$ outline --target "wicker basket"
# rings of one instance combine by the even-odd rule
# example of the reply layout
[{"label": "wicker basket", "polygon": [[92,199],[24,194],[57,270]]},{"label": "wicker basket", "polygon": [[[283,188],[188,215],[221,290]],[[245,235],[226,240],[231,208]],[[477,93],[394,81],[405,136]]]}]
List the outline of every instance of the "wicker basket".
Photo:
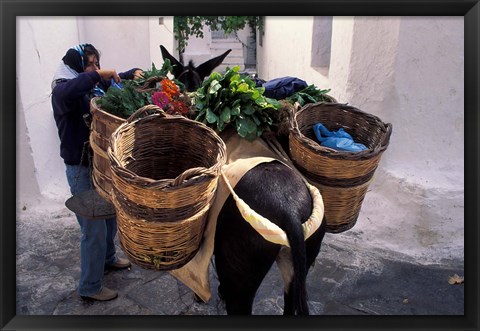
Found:
[{"label": "wicker basket", "polygon": [[[298,170],[313,184],[318,187],[324,199],[327,224],[327,232],[334,233],[344,232],[354,226],[359,215],[361,206],[369,185],[383,153],[387,149],[393,125],[383,123],[379,118],[348,105],[335,103],[316,103],[307,105],[294,114],[291,118],[289,140],[291,158]],[[312,127],[317,123],[322,123],[330,130],[337,130],[343,128],[352,135],[353,139],[357,142],[363,143],[369,149],[358,152],[349,152],[339,151],[322,146],[317,142]]]},{"label": "wicker basket", "polygon": [[94,185],[99,195],[108,201],[111,201],[111,197],[110,193],[112,188],[111,181],[110,163],[107,152],[111,135],[121,124],[125,122],[125,119],[116,116],[100,109],[97,102],[100,97],[94,97],[90,103],[90,109],[92,116],[92,120],[90,136],[90,145],[93,151],[93,166],[92,177]]},{"label": "wicker basket", "polygon": [[[108,152],[112,174],[112,201],[117,211],[117,223],[120,242],[124,251],[131,261],[146,269],[171,270],[183,266],[197,253],[202,237],[209,208],[215,193],[221,169],[226,159],[226,148],[224,143],[214,131],[203,124],[180,116],[168,116],[155,106],[149,105],[140,109],[116,130],[112,135]],[[140,118],[145,111],[155,109],[161,112]]]},{"label": "wicker basket", "polygon": [[[112,134],[121,124],[125,122],[125,119],[104,111],[98,104],[98,100],[102,97],[94,97],[90,103],[90,111],[92,115],[92,120],[90,138],[90,142],[93,152],[93,169],[92,174],[94,186],[101,197],[111,202],[111,192],[112,188],[111,177],[110,162],[107,153],[110,138]],[[137,89],[140,92],[153,92],[158,89],[156,85],[166,77],[154,76],[145,80],[144,84]]]}]

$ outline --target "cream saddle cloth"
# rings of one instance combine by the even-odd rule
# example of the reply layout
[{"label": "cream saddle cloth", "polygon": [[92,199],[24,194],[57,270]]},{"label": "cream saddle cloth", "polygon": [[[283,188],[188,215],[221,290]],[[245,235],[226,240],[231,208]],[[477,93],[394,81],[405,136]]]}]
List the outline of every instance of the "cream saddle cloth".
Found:
[{"label": "cream saddle cloth", "polygon": [[[198,252],[186,265],[178,269],[170,271],[170,274],[182,282],[198,295],[204,302],[208,302],[211,297],[208,268],[214,249],[214,241],[217,218],[228,196],[232,194],[243,217],[266,239],[283,245],[288,246],[285,233],[273,223],[265,219],[250,209],[234,192],[234,188],[244,174],[257,165],[261,163],[277,160],[289,166],[295,170],[290,161],[279,149],[260,138],[252,142],[242,139],[236,133],[224,138],[227,149],[227,157],[226,164],[222,169],[222,176],[220,176],[214,201],[210,210],[202,242]],[[314,206],[310,219],[304,223],[305,239],[318,229],[322,221],[324,209],[322,197],[317,189],[306,182],[313,198]]]}]

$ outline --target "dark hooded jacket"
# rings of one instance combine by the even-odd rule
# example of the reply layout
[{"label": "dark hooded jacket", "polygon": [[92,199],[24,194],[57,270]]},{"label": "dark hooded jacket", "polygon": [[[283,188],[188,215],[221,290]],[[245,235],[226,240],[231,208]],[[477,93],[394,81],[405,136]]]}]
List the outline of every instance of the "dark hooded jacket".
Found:
[{"label": "dark hooded jacket", "polygon": [[[93,96],[92,91],[98,82],[102,90],[106,91],[110,85],[109,81],[102,80],[100,76],[96,71],[87,73],[82,71],[74,79],[62,79],[55,81],[51,99],[54,117],[57,127],[60,140],[60,154],[66,164],[73,165],[79,165],[81,163],[86,166],[90,165],[89,154],[85,153],[82,159],[82,152],[84,149],[84,143],[89,140],[89,136],[90,132],[83,118],[83,114],[89,114],[90,110],[90,101]],[[123,79],[133,79],[133,74],[139,68],[135,68],[118,75]],[[88,148],[85,151],[91,152]]]}]

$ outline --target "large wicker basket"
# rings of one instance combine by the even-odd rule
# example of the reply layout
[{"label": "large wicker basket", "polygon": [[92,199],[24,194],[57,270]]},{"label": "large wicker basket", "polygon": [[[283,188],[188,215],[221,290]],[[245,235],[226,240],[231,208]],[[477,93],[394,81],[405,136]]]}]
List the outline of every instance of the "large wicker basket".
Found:
[{"label": "large wicker basket", "polygon": [[[296,167],[311,183],[319,188],[325,203],[325,213],[327,224],[327,232],[334,233],[344,232],[354,226],[360,213],[361,206],[372,178],[382,155],[388,146],[393,125],[384,123],[379,118],[348,105],[335,103],[316,103],[307,105],[294,114],[291,119],[289,139],[290,147],[290,155]],[[362,143],[369,149],[359,152],[349,152],[339,151],[321,146],[317,141],[314,134],[313,127],[316,123],[322,123],[330,130],[336,131],[341,128],[350,133],[356,142]]]},{"label": "large wicker basket", "polygon": [[[218,177],[226,159],[226,148],[224,143],[214,131],[203,124],[180,116],[168,116],[155,106],[149,105],[140,109],[116,130],[112,135],[108,152],[112,174],[112,201],[117,211],[117,223],[120,242],[123,249],[130,260],[143,268],[158,270],[170,270],[178,268],[187,263],[197,252],[201,241],[209,209],[217,187]],[[141,114],[153,109],[161,112],[140,118]]]}]

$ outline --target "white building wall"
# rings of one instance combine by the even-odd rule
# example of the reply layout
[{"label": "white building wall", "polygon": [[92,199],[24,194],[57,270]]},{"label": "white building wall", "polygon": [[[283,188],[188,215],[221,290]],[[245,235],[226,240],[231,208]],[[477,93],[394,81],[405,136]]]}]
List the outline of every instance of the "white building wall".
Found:
[{"label": "white building wall", "polygon": [[83,42],[88,42],[96,46],[101,55],[101,66],[107,68],[113,68],[120,72],[130,69],[134,67],[147,68],[151,66],[149,41],[149,22],[148,17],[115,17],[107,16],[105,17],[98,16],[94,17],[78,17],[79,40]]},{"label": "white building wall", "polygon": [[[164,62],[161,53],[160,49],[160,45],[162,45],[172,54],[178,58],[178,51],[176,54],[173,49],[176,49],[176,42],[173,36],[173,16],[163,16],[159,17],[149,17],[149,33],[150,41],[149,39],[150,49],[150,62],[153,62],[157,68],[160,68]],[[151,63],[149,63],[147,68],[151,68]]]},{"label": "white building wall", "polygon": [[[208,26],[204,26],[203,31],[204,38],[199,38],[194,36],[190,36],[187,42],[183,56],[183,62],[185,65],[189,63],[190,60],[193,61],[194,65],[197,66],[210,59],[215,56],[211,52],[211,45],[212,41],[210,28]],[[175,51],[171,54],[178,58],[178,51],[175,47]]]},{"label": "white building wall", "polygon": [[[17,159],[20,166],[17,172],[17,201],[21,207],[29,204],[34,197],[32,193],[39,189],[42,195],[49,198],[60,199],[68,192],[63,162],[59,156],[59,140],[50,104],[51,81],[58,64],[68,47],[79,42],[77,24],[75,17],[58,17],[53,18],[37,17],[18,17],[17,22],[17,74],[16,81],[18,93],[17,104]],[[29,145],[20,142],[29,141]]]},{"label": "white building wall", "polygon": [[[389,167],[398,171],[398,165],[403,163],[404,175],[410,178],[413,171],[421,174],[426,184],[430,182],[440,186],[453,186],[463,189],[464,138],[464,62],[463,17],[430,18],[427,24],[418,17],[411,17],[401,21],[398,53],[395,64],[395,93],[387,98],[401,106],[399,110],[390,112],[391,120],[403,123],[396,128],[399,143],[392,147],[393,154],[397,155],[398,161],[389,163]],[[385,104],[384,109],[390,108],[391,104]]]},{"label": "white building wall", "polygon": [[330,94],[338,100],[378,116],[384,121],[394,124],[389,149],[384,153],[374,180],[365,199],[357,225],[351,230],[335,236],[339,238],[362,238],[361,242],[411,255],[421,260],[430,261],[463,256],[464,224],[464,178],[463,174],[464,118],[464,76],[463,17],[333,17],[332,29],[331,60],[329,68],[311,68],[313,17],[266,17],[263,45],[258,47],[257,68],[260,77],[266,80],[284,76],[296,76],[321,88],[331,88]]},{"label": "white building wall", "polygon": [[284,76],[296,76],[306,80],[311,76],[316,74],[310,65],[311,61],[311,44],[313,21],[313,17],[267,17],[265,20],[263,41],[261,46],[257,46],[257,70],[259,77],[267,80]]}]

